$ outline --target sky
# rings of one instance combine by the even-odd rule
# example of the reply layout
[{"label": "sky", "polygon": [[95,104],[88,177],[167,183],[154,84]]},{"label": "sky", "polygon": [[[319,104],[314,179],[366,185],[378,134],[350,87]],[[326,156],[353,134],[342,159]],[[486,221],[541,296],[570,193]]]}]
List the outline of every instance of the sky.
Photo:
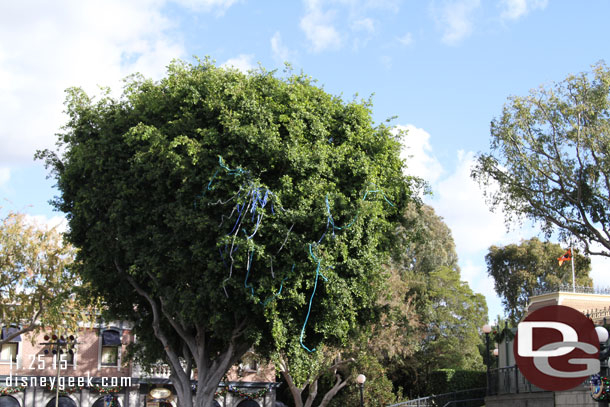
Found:
[{"label": "sky", "polygon": [[[490,245],[511,244],[540,234],[536,226],[506,228],[502,213],[491,213],[477,184],[469,177],[475,154],[489,150],[489,122],[500,114],[508,96],[528,94],[529,90],[587,70],[599,60],[610,60],[610,23],[610,2],[599,0],[576,2],[565,0],[302,0],[287,1],[221,0],[58,0],[52,1],[0,1],[0,207],[27,213],[49,223],[58,224],[62,218],[47,202],[58,193],[40,161],[33,161],[35,150],[54,147],[56,131],[67,121],[63,113],[64,89],[78,85],[94,96],[105,85],[119,92],[124,77],[137,71],[156,80],[162,78],[171,59],[191,60],[208,56],[218,64],[246,70],[259,67],[282,70],[285,62],[316,79],[325,90],[346,99],[372,97],[374,119],[378,124],[393,116],[392,125],[408,130],[403,152],[410,173],[428,180],[434,195],[424,198],[452,229],[463,278],[474,291],[486,295],[491,320],[503,311],[483,261]],[[595,286],[610,287],[609,262],[594,257],[592,275]]]}]

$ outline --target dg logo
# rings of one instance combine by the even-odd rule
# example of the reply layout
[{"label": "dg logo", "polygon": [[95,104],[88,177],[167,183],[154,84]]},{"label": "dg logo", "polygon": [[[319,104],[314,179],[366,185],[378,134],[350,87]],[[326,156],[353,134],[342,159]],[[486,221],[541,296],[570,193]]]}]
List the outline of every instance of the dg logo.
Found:
[{"label": "dg logo", "polygon": [[540,388],[551,391],[558,391],[571,389],[581,384],[591,375],[600,372],[599,351],[599,341],[593,322],[581,313],[572,308],[564,306],[547,306],[531,313],[519,324],[513,347],[516,362],[519,369],[529,382]]}]

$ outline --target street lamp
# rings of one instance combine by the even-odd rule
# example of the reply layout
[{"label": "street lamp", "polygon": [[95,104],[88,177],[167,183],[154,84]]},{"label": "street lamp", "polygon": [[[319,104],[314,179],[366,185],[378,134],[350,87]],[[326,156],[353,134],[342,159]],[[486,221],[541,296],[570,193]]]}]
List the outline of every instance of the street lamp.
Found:
[{"label": "street lamp", "polygon": [[44,349],[44,354],[47,355],[52,352],[55,362],[56,371],[55,392],[56,390],[55,399],[55,407],[59,407],[59,382],[60,372],[62,369],[61,362],[66,362],[67,366],[67,360],[62,360],[62,356],[64,353],[64,349],[73,356],[75,347],[78,344],[74,335],[71,335],[66,337],[53,334],[50,337],[47,333],[44,337],[45,342],[40,343],[39,345],[43,345],[48,347],[51,349]]},{"label": "street lamp", "polygon": [[[609,335],[608,331],[605,327],[601,326],[597,326],[595,329],[597,334],[600,345],[600,351],[599,355],[600,365],[600,374],[602,377],[602,381],[601,386],[605,385],[605,381],[603,378],[608,376],[608,359],[610,355],[610,344],[608,343]],[[600,406],[609,407],[607,395],[601,403],[600,401]],[[610,390],[610,389],[604,389],[606,391]]]},{"label": "street lamp", "polygon": [[490,376],[490,363],[489,358],[490,352],[489,339],[489,335],[492,329],[492,328],[489,324],[485,324],[482,328],[482,330],[485,334],[486,340],[486,355],[485,360],[487,367],[487,387],[486,392],[489,397],[490,394],[490,385],[491,381]]},{"label": "street lamp", "polygon": [[366,376],[362,374],[359,374],[356,379],[357,383],[359,384],[360,392],[360,407],[364,407],[363,392],[363,390],[364,384],[366,380]]}]

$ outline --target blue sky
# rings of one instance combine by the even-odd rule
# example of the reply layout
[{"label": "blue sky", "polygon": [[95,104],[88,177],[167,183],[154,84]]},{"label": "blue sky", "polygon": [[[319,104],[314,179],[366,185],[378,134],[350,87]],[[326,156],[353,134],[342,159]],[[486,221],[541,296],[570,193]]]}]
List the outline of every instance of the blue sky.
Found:
[{"label": "blue sky", "polygon": [[[21,210],[50,223],[60,219],[47,203],[56,193],[41,164],[32,161],[34,150],[53,146],[55,133],[66,119],[62,114],[65,87],[80,86],[95,94],[98,84],[120,89],[120,78],[137,71],[154,78],[161,78],[170,59],[209,56],[219,63],[246,70],[260,64],[267,69],[282,69],[284,60],[313,77],[329,92],[350,99],[356,94],[363,98],[373,95],[373,114],[377,123],[396,115],[393,124],[409,130],[404,152],[411,172],[429,181],[435,194],[427,200],[451,227],[457,246],[463,277],[475,291],[485,294],[492,318],[502,310],[485,267],[484,257],[490,245],[512,243],[537,234],[536,228],[516,229],[507,234],[501,214],[490,214],[478,188],[468,177],[474,154],[489,147],[489,121],[500,113],[508,95],[524,95],[529,89],[561,80],[569,74],[588,70],[593,63],[609,58],[610,2],[598,0],[578,2],[563,0],[436,0],[432,1],[368,0],[305,0],[301,1],[193,0],[78,1],[58,0],[51,3],[43,1],[1,2],[0,7],[0,198],[4,209]],[[609,263],[594,257],[592,275],[597,286],[610,286],[606,271]]]}]

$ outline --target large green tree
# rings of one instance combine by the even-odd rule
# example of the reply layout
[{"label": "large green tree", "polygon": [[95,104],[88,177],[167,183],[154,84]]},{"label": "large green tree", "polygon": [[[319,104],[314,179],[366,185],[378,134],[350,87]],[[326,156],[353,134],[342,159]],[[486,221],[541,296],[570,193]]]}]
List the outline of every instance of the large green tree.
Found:
[{"label": "large green tree", "polygon": [[[106,301],[111,315],[136,320],[135,332],[145,346],[134,353],[142,359],[161,356],[168,362],[181,407],[208,406],[225,371],[253,346],[262,357],[296,343],[310,353],[323,343],[333,347],[345,342],[352,327],[369,323],[383,276],[380,269],[393,240],[393,231],[410,196],[410,179],[404,176],[398,141],[384,125],[373,126],[368,102],[346,102],[323,91],[303,75],[278,78],[273,73],[261,71],[248,74],[222,69],[207,61],[196,64],[171,63],[166,77],[157,83],[137,76],[128,79],[121,99],[106,95],[96,101],[77,88],[69,90],[66,106],[69,120],[59,138],[60,151],[39,153],[54,172],[60,193],[54,204],[69,217],[69,240],[80,249],[78,256],[79,272]],[[193,402],[189,375],[197,368],[197,389]]]},{"label": "large green tree", "polygon": [[[592,72],[568,76],[565,80],[550,87],[533,90],[525,97],[512,96],[505,105],[501,116],[491,121],[491,152],[480,154],[471,175],[486,187],[485,191],[493,206],[502,208],[508,220],[514,219],[515,215],[527,217],[540,223],[549,236],[556,230],[564,241],[579,240],[588,254],[610,255],[610,154],[610,70],[602,63],[597,63]],[[598,243],[599,249],[591,244]]]},{"label": "large green tree", "polygon": [[[504,246],[491,246],[485,258],[489,275],[494,279],[496,293],[502,298],[502,302],[506,312],[513,325],[520,321],[527,310],[529,299],[534,293],[536,289],[553,289],[563,284],[572,284],[572,271],[570,262],[566,262],[560,266],[558,260],[567,251],[558,244],[549,242],[543,242],[534,237],[519,244],[512,244]],[[592,281],[588,274],[590,270],[590,259],[575,251],[574,255],[575,283],[581,286],[592,286]]]}]

